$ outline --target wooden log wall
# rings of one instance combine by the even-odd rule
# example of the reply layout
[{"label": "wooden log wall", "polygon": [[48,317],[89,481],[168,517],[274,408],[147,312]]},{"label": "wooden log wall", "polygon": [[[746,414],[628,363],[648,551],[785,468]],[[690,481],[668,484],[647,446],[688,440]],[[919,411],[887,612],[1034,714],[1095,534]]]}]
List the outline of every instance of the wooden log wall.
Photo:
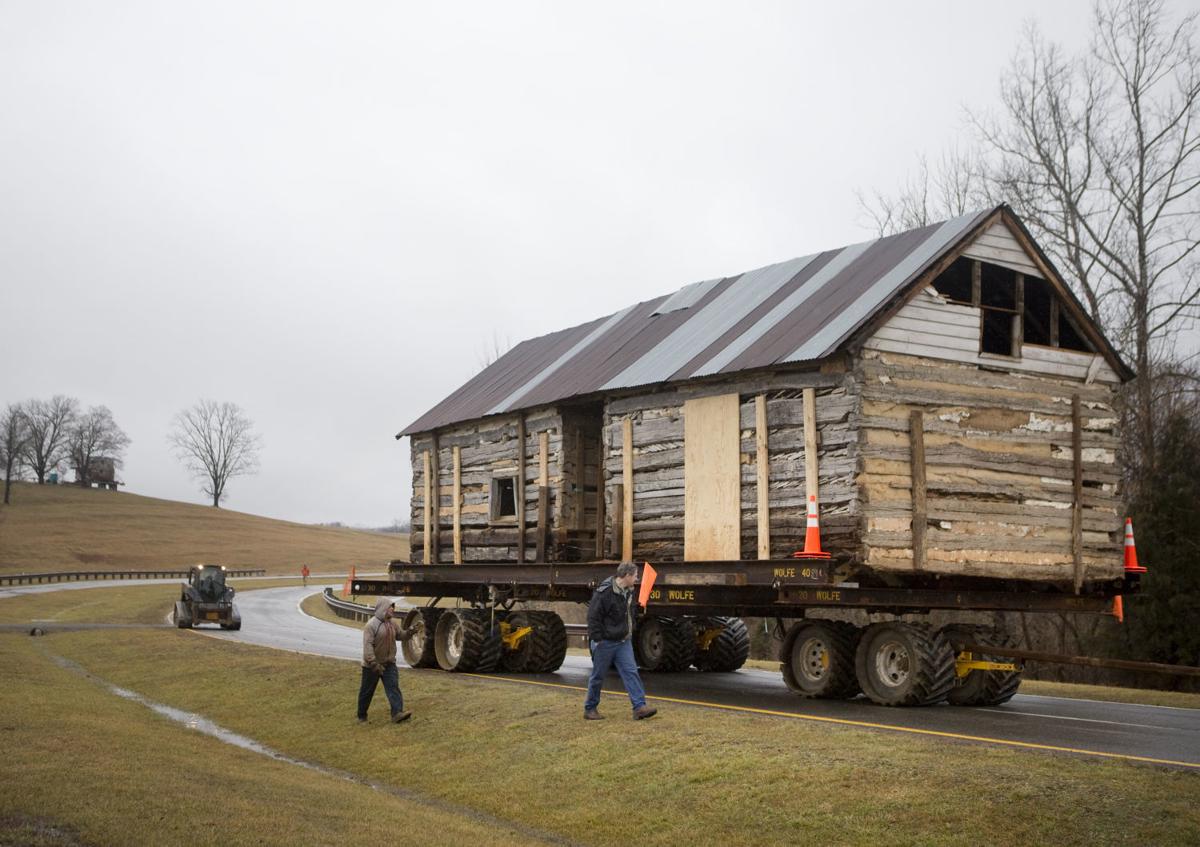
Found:
[{"label": "wooden log wall", "polygon": [[[924,433],[925,498],[924,571],[1073,582],[1078,566],[1087,579],[1118,577],[1121,567],[1116,421],[1113,386],[1070,378],[993,371],[961,364],[867,349],[854,365],[861,384],[861,404],[852,422],[859,431],[862,544],[858,560],[880,570],[913,570],[912,419],[917,410]],[[1079,428],[1072,424],[1078,396]],[[1076,498],[1076,454],[1080,477]]]},{"label": "wooden log wall", "polygon": [[[768,430],[768,505],[771,530],[770,555],[781,558],[803,547],[806,525],[805,468],[802,394],[805,387],[815,387],[821,488],[822,539],[826,550],[855,550],[857,522],[854,485],[857,439],[847,423],[857,403],[853,381],[842,374],[803,373],[757,377],[687,386],[609,401],[605,408],[603,437],[608,549],[615,552],[621,549],[620,539],[611,544],[615,520],[633,524],[633,558],[680,562],[684,556],[684,446],[683,403],[695,397],[727,393],[740,393],[740,442],[741,556],[751,560],[759,556],[757,396],[765,393]],[[632,424],[633,507],[631,516],[614,497],[624,479],[623,429],[626,417]]]},{"label": "wooden log wall", "polygon": [[[519,462],[519,417],[513,415],[486,419],[439,430],[436,437],[437,451],[429,464],[436,477],[430,480],[440,508],[430,511],[431,539],[438,538],[437,560],[444,561],[517,561],[519,534],[515,517],[497,522],[489,519],[492,478],[503,476],[517,477]],[[542,433],[547,436],[547,508],[549,528],[557,526],[563,488],[563,419],[554,408],[526,411],[524,454],[524,510],[526,526],[525,559],[532,562],[536,555],[540,465],[539,444]],[[435,440],[426,432],[411,438],[411,454],[413,471],[411,560],[416,564],[424,560],[426,505],[426,461]],[[552,532],[549,538],[550,555],[553,559],[555,539]],[[456,477],[460,495],[457,510],[455,500]],[[455,511],[460,525],[455,533]]]}]

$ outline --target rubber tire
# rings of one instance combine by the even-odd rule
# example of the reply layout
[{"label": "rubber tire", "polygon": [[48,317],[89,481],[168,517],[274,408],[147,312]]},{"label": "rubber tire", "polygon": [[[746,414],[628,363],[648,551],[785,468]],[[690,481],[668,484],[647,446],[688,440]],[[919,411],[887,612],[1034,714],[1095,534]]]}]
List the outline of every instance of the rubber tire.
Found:
[{"label": "rubber tire", "polygon": [[502,648],[498,625],[494,625],[490,610],[457,608],[446,610],[439,618],[435,632],[435,652],[439,667],[446,671],[485,673],[495,670],[499,662]]},{"label": "rubber tire", "polygon": [[437,623],[444,609],[435,607],[422,607],[408,610],[401,625],[406,629],[419,625],[422,631],[407,639],[401,640],[401,651],[407,664],[414,668],[433,668],[438,666],[435,648],[435,634]]},{"label": "rubber tire", "polygon": [[697,632],[707,628],[722,627],[722,631],[710,642],[708,650],[695,649],[693,664],[699,670],[705,672],[734,672],[741,668],[749,657],[750,649],[750,638],[746,624],[742,619],[735,617],[711,617],[697,619],[694,625]]},{"label": "rubber tire", "polygon": [[815,620],[797,622],[789,630],[780,649],[780,666],[784,681],[790,690],[805,698],[828,699],[849,699],[859,695],[861,688],[855,670],[856,648],[863,631],[847,622]]},{"label": "rubber tire", "polygon": [[185,604],[181,601],[176,601],[173,616],[174,621],[177,627],[183,629],[191,629],[193,624],[191,616],[187,611]]},{"label": "rubber tire", "polygon": [[[947,701],[954,706],[993,706],[1008,702],[1018,691],[1022,677],[1022,671],[989,671],[973,670],[964,678],[955,677],[956,684],[947,695]],[[999,647],[1014,647],[1013,640],[1007,634],[987,627],[959,625],[950,625],[940,631],[950,644],[956,656],[962,649],[962,644],[968,641]],[[1012,662],[1010,658],[979,654],[978,658],[985,661]]]},{"label": "rubber tire", "polygon": [[564,622],[557,613],[550,611],[532,611],[528,614],[534,622],[537,648],[529,672],[544,673],[553,673],[561,667],[567,654],[568,638]]},{"label": "rubber tire", "polygon": [[[865,630],[856,650],[855,663],[857,678],[864,694],[877,704],[888,706],[927,706],[943,701],[954,685],[954,652],[945,637],[923,625],[912,625],[893,621],[874,624]],[[880,665],[891,663],[893,670],[881,669]]]},{"label": "rubber tire", "polygon": [[637,665],[645,671],[668,672],[677,672],[685,670],[692,664],[695,653],[695,630],[691,622],[685,618],[674,618],[655,616],[647,616],[640,621],[634,633],[633,644]]}]

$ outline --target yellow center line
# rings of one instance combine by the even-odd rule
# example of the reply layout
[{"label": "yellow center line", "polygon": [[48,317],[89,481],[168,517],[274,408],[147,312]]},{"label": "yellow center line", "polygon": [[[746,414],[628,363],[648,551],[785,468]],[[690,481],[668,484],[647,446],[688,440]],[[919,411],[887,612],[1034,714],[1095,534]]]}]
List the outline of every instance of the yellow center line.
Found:
[{"label": "yellow center line", "polygon": [[[1042,750],[1181,767],[1200,769],[1200,763],[1171,760],[1117,753],[1059,746],[909,727],[849,719],[810,715],[774,710],[647,694],[647,699],[706,708],[872,729],[886,730],[913,734],[987,743],[1020,748]],[[487,680],[539,686],[586,692],[586,687],[493,675],[472,673],[462,675]],[[603,691],[604,696],[627,697],[624,691]]]}]

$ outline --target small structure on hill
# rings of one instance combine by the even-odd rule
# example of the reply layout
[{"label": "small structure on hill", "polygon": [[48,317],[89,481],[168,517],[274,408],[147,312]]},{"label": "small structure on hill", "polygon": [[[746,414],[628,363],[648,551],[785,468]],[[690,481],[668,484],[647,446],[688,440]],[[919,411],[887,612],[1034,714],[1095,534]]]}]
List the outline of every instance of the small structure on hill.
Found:
[{"label": "small structure on hill", "polygon": [[116,491],[124,483],[116,479],[116,461],[110,457],[93,457],[87,464],[86,470],[82,472],[80,468],[75,468],[76,484],[85,487],[94,487]]},{"label": "small structure on hill", "polygon": [[823,546],[838,559],[844,579],[860,569],[1072,581],[1121,575],[1115,388],[1133,376],[1011,209],[1004,205],[923,228],[693,285],[515,347],[398,434],[411,437],[413,562],[781,559],[804,546],[809,497],[817,497]]}]

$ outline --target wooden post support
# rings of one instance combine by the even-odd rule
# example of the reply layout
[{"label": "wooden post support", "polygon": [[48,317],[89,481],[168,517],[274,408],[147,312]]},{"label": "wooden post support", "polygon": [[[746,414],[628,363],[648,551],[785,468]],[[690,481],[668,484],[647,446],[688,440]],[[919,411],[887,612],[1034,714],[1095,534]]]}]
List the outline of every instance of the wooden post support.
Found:
[{"label": "wooden post support", "polygon": [[462,506],[461,483],[461,448],[457,445],[452,448],[453,462],[453,555],[455,564],[461,564],[463,560],[462,555],[462,533],[461,524]]},{"label": "wooden post support", "polygon": [[432,443],[431,454],[431,475],[433,491],[432,514],[433,518],[431,534],[431,562],[435,564],[440,562],[440,503],[441,495],[439,457],[439,444],[436,432],[431,434]]},{"label": "wooden post support", "polygon": [[618,557],[622,549],[624,533],[623,521],[624,517],[624,485],[616,482],[612,487],[613,497],[612,520],[612,534],[610,538],[610,556],[614,558]]},{"label": "wooden post support", "polygon": [[539,450],[538,505],[536,539],[536,563],[546,563],[546,548],[549,530],[548,499],[548,445],[549,433],[543,430],[539,435]]},{"label": "wooden post support", "polygon": [[427,449],[423,454],[423,480],[424,484],[423,499],[424,506],[423,537],[423,562],[429,565],[432,561],[432,514],[431,510],[433,507],[432,498],[431,461],[430,453]]},{"label": "wooden post support", "polygon": [[910,442],[912,515],[911,532],[913,564],[914,570],[923,570],[926,562],[926,534],[927,518],[925,450],[923,432],[923,413],[917,409],[910,413]]},{"label": "wooden post support", "polygon": [[622,509],[623,517],[621,557],[621,561],[626,562],[632,561],[633,555],[633,497],[634,493],[633,480],[633,449],[632,418],[626,417],[623,421],[623,500]]},{"label": "wooden post support", "polygon": [[1082,538],[1082,502],[1083,492],[1082,459],[1082,427],[1081,398],[1078,393],[1072,396],[1072,431],[1073,479],[1072,530],[1072,546],[1074,570],[1074,587],[1077,594],[1081,591],[1083,579]]},{"label": "wooden post support", "polygon": [[755,399],[756,422],[757,496],[758,530],[758,556],[760,560],[770,559],[770,526],[769,503],[769,464],[766,395],[760,393]]},{"label": "wooden post support", "polygon": [[814,496],[820,504],[818,485],[818,438],[815,411],[815,389],[806,387],[803,391],[803,411],[805,450],[805,465],[806,503]]},{"label": "wooden post support", "polygon": [[517,433],[517,474],[515,495],[517,520],[517,561],[523,564],[525,560],[526,538],[526,517],[525,494],[526,468],[526,434],[525,415],[523,411],[518,416]]},{"label": "wooden post support", "polygon": [[605,486],[603,448],[597,450],[598,457],[597,470],[596,520],[595,555],[596,559],[605,559]]}]

